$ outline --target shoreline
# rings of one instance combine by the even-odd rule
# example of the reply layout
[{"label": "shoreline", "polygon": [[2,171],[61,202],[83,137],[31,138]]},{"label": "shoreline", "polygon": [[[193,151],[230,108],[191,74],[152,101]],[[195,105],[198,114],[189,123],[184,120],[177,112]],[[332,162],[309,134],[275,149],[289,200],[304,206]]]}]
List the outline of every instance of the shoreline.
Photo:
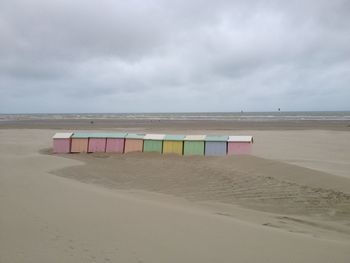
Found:
[{"label": "shoreline", "polygon": [[121,129],[126,129],[130,128],[135,129],[150,129],[182,131],[183,130],[234,130],[232,131],[241,130],[319,130],[342,131],[350,131],[350,121],[346,120],[314,120],[282,121],[278,120],[274,121],[257,121],[235,120],[231,121],[215,120],[141,120],[99,119],[61,119],[57,120],[49,119],[42,119],[38,120],[4,120],[0,121],[0,129],[52,129],[63,130],[61,129],[78,130]]}]

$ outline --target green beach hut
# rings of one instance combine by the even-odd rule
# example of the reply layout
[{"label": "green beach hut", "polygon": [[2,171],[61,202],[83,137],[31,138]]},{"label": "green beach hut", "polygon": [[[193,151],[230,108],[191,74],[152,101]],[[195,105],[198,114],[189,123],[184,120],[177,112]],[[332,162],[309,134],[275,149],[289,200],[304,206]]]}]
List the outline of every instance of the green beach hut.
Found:
[{"label": "green beach hut", "polygon": [[164,134],[146,134],[143,139],[144,140],[143,151],[144,152],[153,152],[162,153],[163,145],[163,140],[165,136]]},{"label": "green beach hut", "polygon": [[205,140],[206,136],[204,135],[186,135],[184,139],[184,155],[204,155],[205,147]]}]

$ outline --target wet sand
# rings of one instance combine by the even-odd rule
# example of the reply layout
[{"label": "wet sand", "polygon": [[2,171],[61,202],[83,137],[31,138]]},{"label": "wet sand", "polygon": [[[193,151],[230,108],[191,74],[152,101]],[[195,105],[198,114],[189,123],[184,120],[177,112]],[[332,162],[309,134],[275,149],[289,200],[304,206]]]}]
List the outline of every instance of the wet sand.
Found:
[{"label": "wet sand", "polygon": [[[251,127],[237,132],[255,135],[254,155],[234,157],[184,157],[171,155],[143,154],[91,154],[51,155],[51,137],[55,130],[45,129],[6,129],[0,130],[0,254],[0,262],[234,262],[347,262],[350,257],[350,181],[349,177],[350,133],[346,131],[322,130],[278,130],[257,130]],[[194,129],[187,127],[177,130],[166,126],[162,131],[190,133],[204,132],[209,133],[236,134],[234,130],[211,129],[207,126]],[[134,131],[158,131],[158,127],[136,127],[128,127]],[[117,130],[126,128],[118,126]]]},{"label": "wet sand", "polygon": [[95,129],[117,129],[156,130],[160,132],[169,130],[174,131],[181,132],[185,130],[205,130],[209,131],[214,130],[225,130],[229,131],[236,130],[322,130],[350,131],[350,121],[334,120],[309,120],[287,121],[250,121],[244,120],[240,121],[234,120],[230,121],[200,120],[145,120],[105,119],[59,119],[55,120],[51,119],[39,119],[35,120],[0,120],[0,129],[43,129],[70,130],[86,129],[90,130]]}]

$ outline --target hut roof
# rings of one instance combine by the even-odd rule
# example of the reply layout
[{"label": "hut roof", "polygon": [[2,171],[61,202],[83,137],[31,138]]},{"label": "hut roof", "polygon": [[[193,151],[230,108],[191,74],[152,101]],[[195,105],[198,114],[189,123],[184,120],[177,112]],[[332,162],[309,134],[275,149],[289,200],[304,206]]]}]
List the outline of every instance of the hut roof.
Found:
[{"label": "hut roof", "polygon": [[92,138],[125,138],[126,134],[127,133],[91,133],[89,137]]},{"label": "hut roof", "polygon": [[163,140],[165,136],[164,134],[147,134],[144,136],[144,140]]},{"label": "hut roof", "polygon": [[186,135],[184,140],[189,141],[204,141],[206,136],[207,135]]},{"label": "hut roof", "polygon": [[205,139],[205,141],[223,142],[226,142],[227,141],[229,136],[223,135],[207,135]]},{"label": "hut roof", "polygon": [[108,138],[125,138],[127,134],[128,133],[112,133],[108,136],[106,137]]},{"label": "hut roof", "polygon": [[51,138],[56,139],[66,139],[70,138],[73,134],[74,133],[57,133]]},{"label": "hut roof", "polygon": [[165,140],[174,141],[180,141],[184,140],[185,136],[186,135],[165,135],[165,139],[164,137]]},{"label": "hut roof", "polygon": [[145,135],[146,134],[140,134],[128,133],[125,137],[125,138],[130,139],[143,139]]},{"label": "hut roof", "polygon": [[229,137],[228,141],[231,142],[247,142],[252,143],[253,141],[253,137],[251,136],[229,136]]},{"label": "hut roof", "polygon": [[91,134],[92,133],[81,133],[77,132],[79,133],[73,133],[72,138],[89,138]]}]

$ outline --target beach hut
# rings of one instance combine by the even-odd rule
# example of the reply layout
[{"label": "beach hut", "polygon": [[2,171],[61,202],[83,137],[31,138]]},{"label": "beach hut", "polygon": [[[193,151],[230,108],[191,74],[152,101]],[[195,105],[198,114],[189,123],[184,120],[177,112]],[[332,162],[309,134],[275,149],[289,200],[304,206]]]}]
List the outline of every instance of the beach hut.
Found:
[{"label": "beach hut", "polygon": [[56,133],[53,137],[53,152],[56,153],[70,153],[71,141],[71,136],[74,134],[72,133]]},{"label": "beach hut", "polygon": [[71,138],[71,152],[73,153],[88,152],[89,136],[91,135],[88,133],[74,133]]},{"label": "beach hut", "polygon": [[107,135],[106,140],[106,152],[122,153],[124,152],[125,140],[127,133],[111,133]]},{"label": "beach hut", "polygon": [[207,135],[205,139],[205,155],[208,156],[219,156],[226,155],[227,153],[227,144],[228,136],[218,135]]},{"label": "beach hut", "polygon": [[251,136],[229,136],[227,150],[228,155],[241,154],[251,154],[252,150],[253,137]]},{"label": "beach hut", "polygon": [[165,136],[164,134],[146,134],[144,137],[143,153],[144,152],[155,152],[162,153],[163,145],[163,140]]},{"label": "beach hut", "polygon": [[165,135],[163,143],[163,153],[170,153],[182,155],[183,153],[183,143],[185,136],[183,135]]},{"label": "beach hut", "polygon": [[89,135],[88,152],[90,153],[101,152],[105,152],[106,150],[106,138],[107,134],[105,133],[91,133]]},{"label": "beach hut", "polygon": [[143,148],[143,139],[145,135],[143,134],[130,134],[130,133],[125,136],[125,138],[124,153],[133,152],[142,152]]},{"label": "beach hut", "polygon": [[204,135],[186,135],[184,139],[184,155],[204,155],[205,145],[204,141],[206,136]]}]

